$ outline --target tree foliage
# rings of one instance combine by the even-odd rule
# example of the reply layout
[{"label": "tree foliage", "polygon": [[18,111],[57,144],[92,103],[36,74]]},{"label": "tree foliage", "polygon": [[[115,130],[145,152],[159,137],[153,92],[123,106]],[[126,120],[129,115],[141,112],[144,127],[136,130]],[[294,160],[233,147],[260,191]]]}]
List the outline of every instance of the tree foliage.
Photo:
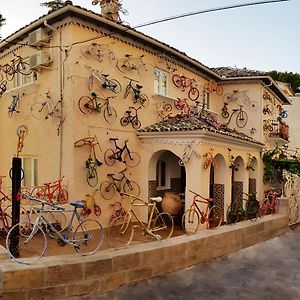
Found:
[{"label": "tree foliage", "polygon": [[[1,28],[4,24],[5,26],[5,23],[6,19],[4,18],[2,14],[0,14],[0,31],[1,29]],[[0,34],[0,36],[0,41],[2,38]]]},{"label": "tree foliage", "polygon": [[41,6],[43,6],[47,7],[51,10],[55,10],[60,8],[63,7],[64,3],[64,1],[62,0],[55,0],[53,1],[45,2],[41,3]]},{"label": "tree foliage", "polygon": [[275,80],[284,82],[290,84],[294,92],[296,92],[298,88],[298,92],[299,92],[300,82],[300,74],[296,73],[288,72],[279,72],[274,70],[268,73],[268,75],[272,77]]}]

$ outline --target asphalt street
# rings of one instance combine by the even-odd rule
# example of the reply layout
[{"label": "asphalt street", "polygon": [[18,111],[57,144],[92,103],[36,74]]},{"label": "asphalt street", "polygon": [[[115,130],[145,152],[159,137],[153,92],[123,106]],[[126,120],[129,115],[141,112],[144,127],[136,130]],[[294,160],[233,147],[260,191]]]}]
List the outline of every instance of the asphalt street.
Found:
[{"label": "asphalt street", "polygon": [[298,227],[281,236],[247,248],[230,255],[218,258],[202,264],[184,269],[179,271],[143,281],[133,285],[125,286],[111,292],[105,293],[99,293],[95,295],[67,298],[70,300],[160,300],[175,299],[173,300],[189,299],[248,300],[248,299],[281,300],[300,299],[300,228]]}]

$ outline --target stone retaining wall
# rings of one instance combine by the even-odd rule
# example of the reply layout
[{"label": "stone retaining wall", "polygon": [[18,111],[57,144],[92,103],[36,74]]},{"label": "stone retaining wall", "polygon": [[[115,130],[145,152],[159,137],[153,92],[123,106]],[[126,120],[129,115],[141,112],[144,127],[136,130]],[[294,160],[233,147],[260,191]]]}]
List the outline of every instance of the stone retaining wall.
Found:
[{"label": "stone retaining wall", "polygon": [[85,257],[74,255],[42,258],[37,264],[29,266],[20,265],[7,259],[0,260],[0,299],[23,300],[59,299],[88,293],[103,292],[115,289],[122,285],[128,284],[204,262],[214,258],[228,254],[282,234],[288,230],[288,217],[284,214],[274,216],[267,216],[254,222],[248,221],[232,225],[225,225],[216,230],[200,232],[192,236],[178,236],[166,241],[158,241],[130,246],[125,249],[114,250],[110,249],[100,252],[96,255]]}]

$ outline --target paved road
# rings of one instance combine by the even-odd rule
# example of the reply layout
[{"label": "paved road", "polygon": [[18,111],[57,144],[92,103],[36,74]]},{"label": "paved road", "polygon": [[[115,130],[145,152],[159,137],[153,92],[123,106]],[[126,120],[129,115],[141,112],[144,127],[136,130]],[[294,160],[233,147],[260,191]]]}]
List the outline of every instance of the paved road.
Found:
[{"label": "paved road", "polygon": [[169,274],[144,281],[134,285],[126,286],[112,292],[106,293],[100,293],[96,295],[69,298],[68,300],[165,300],[173,299],[176,300],[187,299],[191,300],[198,299],[212,300],[216,299],[229,300],[233,300],[237,299],[242,300],[254,299],[273,300],[283,300],[300,299],[300,228],[296,228],[281,236],[218,259]]}]

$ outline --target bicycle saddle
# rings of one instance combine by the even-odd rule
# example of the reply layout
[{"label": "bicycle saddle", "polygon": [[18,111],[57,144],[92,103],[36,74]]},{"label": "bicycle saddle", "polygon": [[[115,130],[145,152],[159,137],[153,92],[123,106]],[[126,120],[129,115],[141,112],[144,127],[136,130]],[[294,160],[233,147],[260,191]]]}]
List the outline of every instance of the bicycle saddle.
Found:
[{"label": "bicycle saddle", "polygon": [[105,77],[108,77],[110,75],[108,74],[101,74]]},{"label": "bicycle saddle", "polygon": [[142,86],[138,84],[136,84],[136,86],[139,90],[140,89],[144,86]]},{"label": "bicycle saddle", "polygon": [[158,203],[162,201],[162,197],[151,197],[150,200],[153,201],[157,202]]},{"label": "bicycle saddle", "polygon": [[77,200],[75,201],[70,203],[71,205],[77,208],[82,208],[86,207],[86,202],[83,200]]},{"label": "bicycle saddle", "polygon": [[119,139],[117,138],[111,138],[109,139],[113,141],[114,140],[115,141]]}]

